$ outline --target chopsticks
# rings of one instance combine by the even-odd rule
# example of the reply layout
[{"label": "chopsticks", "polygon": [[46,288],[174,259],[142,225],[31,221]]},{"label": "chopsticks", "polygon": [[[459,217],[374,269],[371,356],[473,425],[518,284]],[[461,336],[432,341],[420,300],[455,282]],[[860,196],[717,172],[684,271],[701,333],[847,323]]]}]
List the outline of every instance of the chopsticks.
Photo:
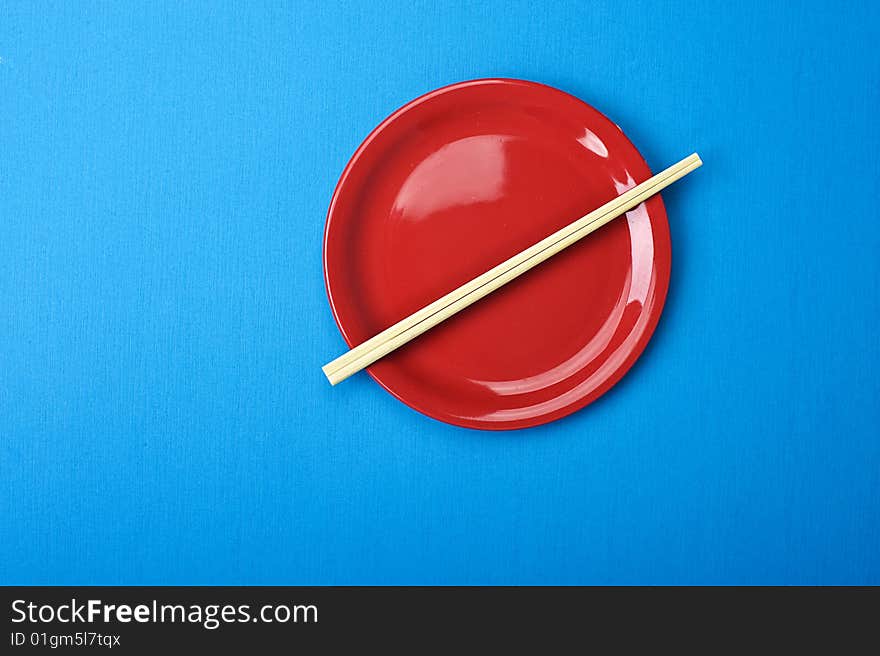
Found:
[{"label": "chopsticks", "polygon": [[368,366],[534,267],[626,212],[702,165],[701,159],[694,153],[533,245],[382,331],[324,366],[322,370],[331,384],[335,385]]}]

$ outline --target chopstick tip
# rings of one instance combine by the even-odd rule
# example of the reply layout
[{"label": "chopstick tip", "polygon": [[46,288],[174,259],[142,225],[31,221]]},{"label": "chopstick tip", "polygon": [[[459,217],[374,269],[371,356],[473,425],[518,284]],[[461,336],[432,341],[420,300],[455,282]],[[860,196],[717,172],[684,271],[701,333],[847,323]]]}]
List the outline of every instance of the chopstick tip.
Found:
[{"label": "chopstick tip", "polygon": [[331,365],[334,363],[329,363],[321,368],[321,369],[331,386],[335,386],[340,380],[335,376],[331,370]]}]

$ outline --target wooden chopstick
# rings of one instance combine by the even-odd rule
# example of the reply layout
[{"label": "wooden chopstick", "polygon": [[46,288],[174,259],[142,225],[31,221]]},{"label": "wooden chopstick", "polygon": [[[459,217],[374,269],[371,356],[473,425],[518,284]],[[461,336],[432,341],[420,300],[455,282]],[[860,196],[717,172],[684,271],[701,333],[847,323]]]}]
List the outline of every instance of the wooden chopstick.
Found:
[{"label": "wooden chopstick", "polygon": [[610,221],[633,208],[661,190],[702,165],[699,155],[694,153],[582,217],[384,330],[327,364],[322,369],[331,384],[335,385],[396,349],[566,248]]}]

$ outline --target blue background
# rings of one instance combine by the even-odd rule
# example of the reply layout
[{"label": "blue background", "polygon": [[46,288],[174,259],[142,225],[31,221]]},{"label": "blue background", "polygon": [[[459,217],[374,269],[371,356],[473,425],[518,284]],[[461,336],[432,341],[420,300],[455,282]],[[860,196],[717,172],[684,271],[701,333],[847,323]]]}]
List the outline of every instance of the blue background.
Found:
[{"label": "blue background", "polygon": [[[204,3],[4,3],[0,19],[0,583],[136,584],[595,583],[880,583],[880,283],[880,243],[878,142],[880,6],[876,3],[498,3],[388,2],[365,3]],[[323,219],[345,161],[375,124],[406,101],[443,84],[484,76],[524,77],[559,87],[590,102],[622,126],[656,171],[697,149],[706,165],[666,193],[675,256],[668,304],[654,340],[630,374],[599,402],[564,420],[532,430],[495,434],[448,427],[410,411],[362,374],[332,390],[318,368],[344,347],[324,297],[321,255]]]}]

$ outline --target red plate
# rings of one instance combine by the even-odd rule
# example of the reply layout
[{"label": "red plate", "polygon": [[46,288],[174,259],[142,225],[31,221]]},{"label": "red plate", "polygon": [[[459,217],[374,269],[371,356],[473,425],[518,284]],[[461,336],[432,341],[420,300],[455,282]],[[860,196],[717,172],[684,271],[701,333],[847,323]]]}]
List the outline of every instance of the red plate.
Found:
[{"label": "red plate", "polygon": [[[349,347],[355,345],[651,176],[644,159],[616,125],[589,105],[557,89],[523,80],[490,79],[465,82],[439,89],[412,101],[380,124],[358,148],[342,174],[330,206],[324,236],[324,275],[334,317]],[[655,197],[368,368],[371,376],[397,398],[424,414],[459,426],[487,429],[511,429],[537,425],[562,417],[590,403],[614,385],[639,357],[657,324],[668,288],[671,256],[667,218],[661,197]]]}]

